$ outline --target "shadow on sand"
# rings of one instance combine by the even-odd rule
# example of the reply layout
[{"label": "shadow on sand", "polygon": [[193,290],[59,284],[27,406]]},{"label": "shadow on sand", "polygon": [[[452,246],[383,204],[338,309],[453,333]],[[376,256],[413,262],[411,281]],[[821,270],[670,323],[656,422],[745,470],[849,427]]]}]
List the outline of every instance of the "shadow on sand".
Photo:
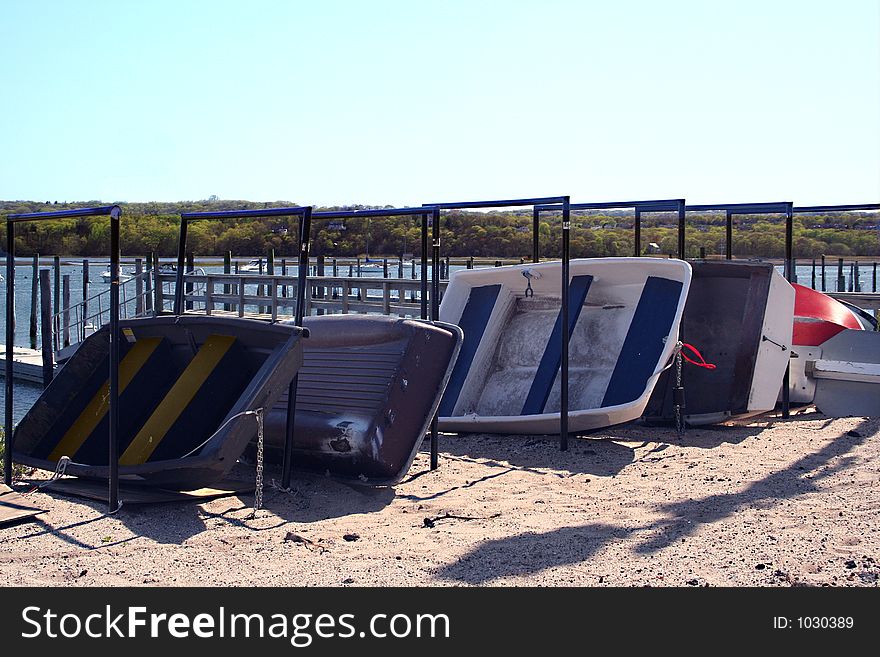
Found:
[{"label": "shadow on sand", "polygon": [[[295,473],[292,492],[283,492],[273,485],[274,480],[280,479],[280,470],[266,466],[263,510],[255,517],[250,517],[255,495],[250,493],[222,498],[231,501],[231,506],[221,511],[212,511],[198,500],[152,504],[124,504],[116,514],[108,514],[105,502],[63,495],[93,510],[94,514],[85,520],[58,527],[38,519],[39,528],[28,537],[51,534],[72,545],[89,550],[111,547],[142,537],[164,544],[178,544],[206,530],[210,521],[220,520],[232,525],[259,532],[277,529],[293,522],[306,523],[358,513],[366,513],[381,510],[395,498],[394,488],[372,488],[353,486],[310,474]],[[75,537],[76,530],[109,517],[119,521],[135,535],[121,540],[101,540],[95,545]],[[240,463],[233,471],[231,478],[240,481],[248,481],[253,475],[251,468]]]},{"label": "shadow on sand", "polygon": [[[438,570],[437,575],[441,579],[474,584],[483,584],[496,578],[535,573],[550,567],[580,563],[593,556],[614,539],[645,535],[634,549],[639,554],[655,553],[692,534],[702,526],[730,516],[739,510],[757,504],[768,505],[818,490],[816,482],[849,467],[855,457],[846,457],[852,450],[866,441],[876,427],[867,427],[874,422],[869,420],[859,425],[854,431],[848,431],[821,449],[805,456],[784,469],[771,473],[740,492],[710,495],[703,498],[656,505],[657,511],[665,515],[664,519],[635,528],[618,527],[604,523],[597,523],[560,528],[546,533],[528,533],[485,542],[460,559]],[[488,570],[486,564],[493,564]]]}]

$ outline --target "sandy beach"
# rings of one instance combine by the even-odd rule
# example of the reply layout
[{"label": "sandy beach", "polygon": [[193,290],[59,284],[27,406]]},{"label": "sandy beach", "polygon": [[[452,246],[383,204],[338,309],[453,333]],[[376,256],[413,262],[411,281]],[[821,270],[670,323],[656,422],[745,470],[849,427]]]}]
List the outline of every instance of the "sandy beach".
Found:
[{"label": "sandy beach", "polygon": [[[752,422],[692,430],[680,437],[671,429],[629,425],[574,440],[568,453],[560,453],[554,438],[519,436],[442,436],[440,469],[429,472],[427,451],[420,454],[405,481],[392,489],[359,488],[312,476],[297,476],[292,494],[266,487],[264,508],[251,518],[252,495],[186,503],[145,506],[126,505],[119,513],[107,517],[105,504],[37,492],[30,499],[48,511],[36,520],[0,528],[0,582],[5,585],[139,585],[520,586],[877,586],[880,575],[880,461],[880,419],[828,419],[816,412],[804,412],[787,420],[765,416]],[[234,474],[238,479],[251,479],[254,468],[240,463]]]}]

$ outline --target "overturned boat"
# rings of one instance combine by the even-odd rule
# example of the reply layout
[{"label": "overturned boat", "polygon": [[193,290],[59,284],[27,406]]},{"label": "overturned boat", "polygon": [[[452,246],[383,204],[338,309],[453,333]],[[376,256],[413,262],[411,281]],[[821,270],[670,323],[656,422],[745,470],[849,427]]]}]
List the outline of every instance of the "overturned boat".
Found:
[{"label": "overturned boat", "polygon": [[[434,416],[462,343],[462,332],[457,326],[441,323],[374,315],[332,315],[306,317],[303,323],[310,333],[303,347],[304,362],[298,376],[292,455],[294,470],[313,472],[367,485],[390,485],[398,482],[408,471]],[[280,461],[285,439],[288,398],[286,392],[266,417],[266,459]]]},{"label": "overturned boat", "polygon": [[796,297],[795,308],[794,339],[789,387],[790,401],[800,404],[815,404],[818,410],[829,416],[880,416],[880,337],[864,311],[854,308],[818,291],[795,284]]},{"label": "overturned boat", "polygon": [[[119,475],[121,481],[182,490],[195,489],[221,480],[257,433],[257,423],[246,412],[274,405],[302,364],[303,329],[240,318],[181,316],[120,320],[119,407]],[[104,327],[87,338],[59,371],[15,430],[14,459],[27,465],[52,470],[64,456],[70,458],[66,473],[89,478],[108,478],[109,419],[108,414],[109,327]]]},{"label": "overturned boat", "polygon": [[[680,373],[684,393],[683,421],[690,425],[703,425],[756,415],[774,409],[791,351],[795,290],[771,264],[728,261],[694,261],[690,291],[681,324],[681,340],[696,348],[711,368],[684,365]],[[676,418],[674,392],[675,370],[671,367],[660,379],[644,413],[647,422],[673,422]]]},{"label": "overturned boat", "polygon": [[795,291],[793,339],[789,385],[789,399],[792,404],[810,404],[814,402],[816,379],[806,374],[807,364],[821,357],[821,345],[839,333],[846,330],[863,330],[864,326],[858,315],[844,304],[821,292],[799,284],[792,284]]},{"label": "overturned boat", "polygon": [[[464,330],[464,344],[440,407],[439,427],[445,431],[526,434],[558,434],[560,429],[561,301],[561,262],[544,263],[460,271],[453,273],[440,308],[440,320],[457,324]],[[684,261],[648,258],[573,259],[570,264],[569,301],[569,432],[583,432],[636,419],[641,415],[658,377],[674,351],[680,322],[691,279],[691,266]]]}]

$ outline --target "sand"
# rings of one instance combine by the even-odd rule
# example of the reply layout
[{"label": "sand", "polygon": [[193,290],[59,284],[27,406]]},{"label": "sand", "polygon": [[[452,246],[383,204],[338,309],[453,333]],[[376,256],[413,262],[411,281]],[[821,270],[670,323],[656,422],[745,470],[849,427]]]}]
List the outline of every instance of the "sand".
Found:
[{"label": "sand", "polygon": [[[201,585],[224,586],[281,585],[378,586],[540,585],[557,586],[877,586],[880,573],[880,420],[859,418],[828,419],[812,411],[787,420],[765,417],[749,423],[690,430],[681,438],[671,429],[628,426],[574,440],[569,453],[560,453],[553,438],[518,436],[442,436],[440,469],[429,472],[427,453],[420,453],[406,480],[394,488],[364,489],[313,476],[297,477],[292,494],[266,488],[265,508],[250,519],[252,494],[197,503],[126,507],[109,517],[103,504],[37,492],[31,499],[48,510],[38,520],[0,528],[0,583],[7,585]],[[252,466],[238,465],[238,478],[252,477]]]}]

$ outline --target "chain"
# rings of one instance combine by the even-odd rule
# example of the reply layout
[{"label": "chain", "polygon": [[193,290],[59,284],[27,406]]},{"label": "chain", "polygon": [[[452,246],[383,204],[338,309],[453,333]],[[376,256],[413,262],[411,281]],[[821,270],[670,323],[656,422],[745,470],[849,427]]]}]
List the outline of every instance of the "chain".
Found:
[{"label": "chain", "polygon": [[257,409],[255,413],[257,424],[257,444],[256,467],[255,496],[253,512],[252,517],[256,512],[262,508],[263,500],[263,479],[264,457],[264,441],[263,418],[263,409]]},{"label": "chain", "polygon": [[682,415],[683,396],[682,377],[682,353],[683,343],[680,341],[676,343],[674,360],[675,376],[675,385],[673,402],[675,418],[675,424],[676,430],[679,436],[683,435],[685,430],[685,426]]}]

